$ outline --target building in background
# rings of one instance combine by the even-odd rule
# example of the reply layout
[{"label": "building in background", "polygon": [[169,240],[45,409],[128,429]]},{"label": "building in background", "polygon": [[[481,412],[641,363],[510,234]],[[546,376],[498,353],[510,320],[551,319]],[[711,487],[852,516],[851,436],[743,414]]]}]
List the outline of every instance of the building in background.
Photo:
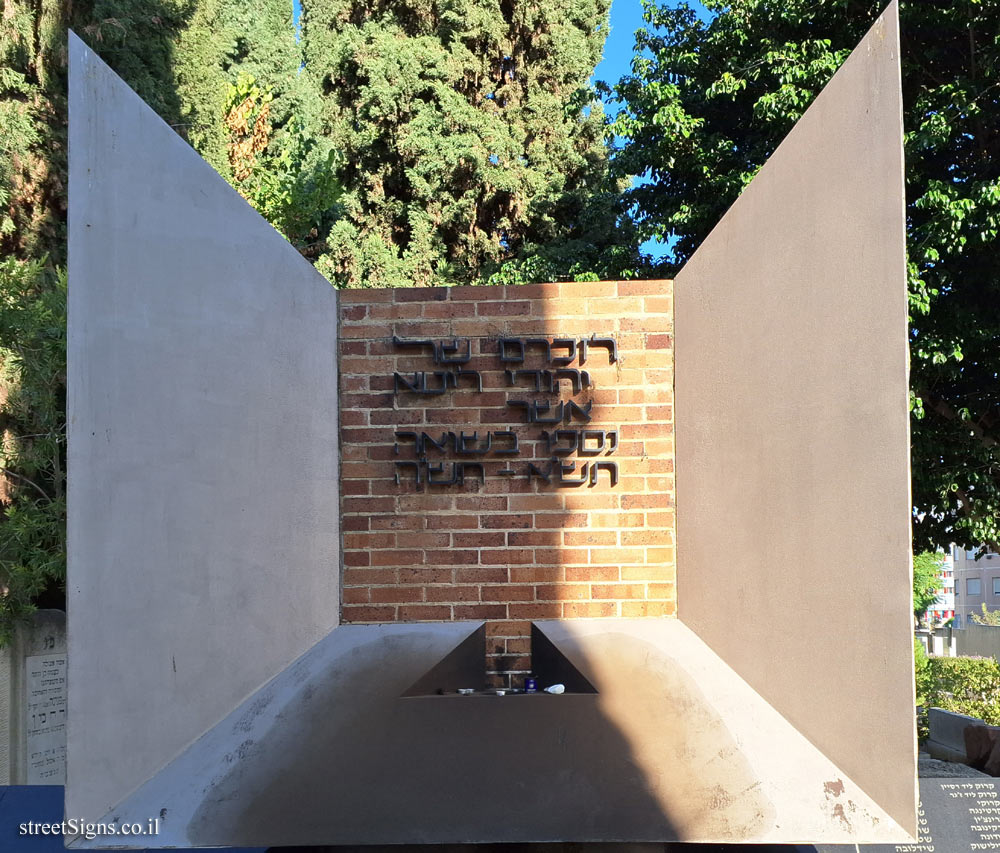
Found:
[{"label": "building in background", "polygon": [[977,559],[975,549],[966,550],[954,544],[951,548],[951,563],[953,567],[954,593],[954,627],[959,628],[967,627],[971,613],[980,613],[984,602],[988,610],[1000,610],[1000,554],[989,549]]},{"label": "building in background", "polygon": [[939,627],[949,619],[956,616],[955,603],[954,559],[953,555],[954,545],[949,551],[942,555],[943,559],[941,569],[938,575],[941,584],[937,590],[937,597],[927,610],[926,618],[929,624],[935,627]]}]

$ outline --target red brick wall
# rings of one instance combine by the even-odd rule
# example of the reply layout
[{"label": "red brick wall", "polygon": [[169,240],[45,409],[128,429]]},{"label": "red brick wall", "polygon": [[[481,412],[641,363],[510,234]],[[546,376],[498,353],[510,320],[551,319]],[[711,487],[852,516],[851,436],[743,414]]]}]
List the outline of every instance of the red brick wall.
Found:
[{"label": "red brick wall", "polygon": [[[488,670],[516,680],[530,669],[530,620],[555,618],[669,616],[675,614],[672,347],[672,289],[669,281],[341,291],[340,363],[343,549],[343,622],[488,620]],[[548,356],[567,362],[571,346],[526,345],[524,363],[501,363],[499,339],[574,339],[577,354],[565,367],[589,373],[591,387],[575,392],[565,376],[551,392],[548,373],[539,376],[543,391],[534,391],[534,375],[516,375],[513,388],[505,370],[556,370]],[[421,464],[421,486],[414,478],[417,458],[414,439],[396,432],[426,433],[440,442],[445,433],[477,433],[478,446],[493,432],[493,449],[484,456],[459,455],[451,438],[445,452],[426,442],[424,455],[434,479],[450,478],[454,462],[480,462],[464,469],[465,481],[451,485],[428,485],[426,465]],[[545,474],[553,463],[553,449],[568,449],[577,438],[565,433],[550,445],[541,432],[605,430],[605,451],[595,455],[569,454],[558,461],[576,468],[564,477],[579,477],[582,463],[588,464],[587,484],[557,487],[558,472],[551,468],[550,482],[527,476],[531,461]],[[438,361],[460,356],[468,339],[471,359],[461,365],[437,363],[431,348],[394,346],[393,338],[430,340],[437,348]],[[554,417],[563,403],[563,424],[528,423],[529,413],[508,401],[539,402],[538,417]],[[613,364],[607,347],[590,344],[582,365],[580,341],[594,336],[614,338],[618,357]],[[449,382],[444,394],[418,394],[393,376],[418,384],[423,371],[428,389]],[[588,482],[593,462],[617,463],[619,481],[613,486],[606,464],[598,468],[596,485]],[[476,391],[471,374],[450,382],[439,374],[477,370],[484,390]],[[515,456],[494,453],[512,442],[508,430],[516,433],[520,452]],[[588,452],[599,446],[595,432],[585,443]],[[508,343],[505,353],[516,356],[519,346]],[[610,454],[611,432],[617,432],[617,447]]]}]

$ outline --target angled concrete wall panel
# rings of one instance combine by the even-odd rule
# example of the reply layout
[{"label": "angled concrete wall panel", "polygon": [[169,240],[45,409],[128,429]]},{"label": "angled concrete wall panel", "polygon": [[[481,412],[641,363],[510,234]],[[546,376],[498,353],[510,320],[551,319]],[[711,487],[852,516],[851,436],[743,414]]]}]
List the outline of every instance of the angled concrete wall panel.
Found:
[{"label": "angled concrete wall panel", "polygon": [[336,625],[338,609],[338,463],[335,290],[80,41],[71,35],[69,239],[69,651],[70,708],[67,813],[99,817]]},{"label": "angled concrete wall panel", "polygon": [[906,300],[902,118],[897,11],[893,3],[678,276],[675,283],[678,558],[678,615],[726,662],[904,827],[915,828],[915,799],[910,562]]}]

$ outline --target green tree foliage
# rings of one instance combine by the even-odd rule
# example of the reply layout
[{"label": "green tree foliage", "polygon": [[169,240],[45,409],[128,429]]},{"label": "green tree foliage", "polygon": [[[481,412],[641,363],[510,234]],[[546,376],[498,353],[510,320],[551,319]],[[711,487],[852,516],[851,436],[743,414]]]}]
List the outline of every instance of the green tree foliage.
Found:
[{"label": "green tree foliage", "polygon": [[[1000,7],[995,0],[911,1],[901,3],[911,334],[911,401],[916,545],[922,549],[955,541],[968,546],[1000,542],[1000,255],[995,245],[1000,218]],[[623,107],[613,128],[625,140],[615,159],[618,174],[645,175],[650,180],[627,194],[643,239],[675,240],[660,271],[670,275],[690,256],[880,14],[885,0],[785,0],[704,0],[715,17],[703,23],[691,9],[646,1],[646,28],[638,33],[632,73],[614,89]]]},{"label": "green tree foliage", "polygon": [[319,104],[300,72],[302,53],[293,33],[291,2],[271,0],[250,4],[237,0],[77,0],[72,4],[51,0],[6,0],[0,22],[0,124],[5,131],[0,142],[0,249],[4,254],[33,260],[46,256],[57,266],[65,259],[66,117],[66,29],[71,26],[156,112],[197,148],[221,174],[232,180],[230,165],[231,136],[224,121],[232,86],[249,77],[268,94],[268,148],[259,154],[258,174],[271,164],[277,172],[325,167],[330,148],[304,138],[307,129],[315,125]]},{"label": "green tree foliage", "polygon": [[940,708],[978,718],[990,725],[1000,725],[1000,665],[993,657],[931,657],[930,662],[931,684],[926,696],[927,706]]},{"label": "green tree foliage", "polygon": [[0,509],[0,643],[9,635],[13,623],[43,593],[55,593],[64,578],[65,364],[63,337],[65,282],[67,31],[70,27],[179,133],[193,143],[226,176],[235,181],[228,166],[235,140],[224,122],[230,86],[251,74],[268,89],[265,149],[254,151],[255,202],[289,233],[308,232],[314,206],[328,199],[301,173],[318,161],[317,144],[304,140],[301,128],[312,113],[300,75],[301,53],[293,35],[291,2],[267,0],[250,5],[230,0],[5,0],[0,18],[0,281]]},{"label": "green tree foliage", "polygon": [[0,383],[5,391],[0,409],[0,468],[4,474],[3,519],[0,528],[0,646],[7,642],[17,617],[31,610],[35,599],[44,592],[58,590],[65,578],[65,429],[64,399],[65,378],[65,277],[42,261],[24,262],[12,257],[0,260]]},{"label": "green tree foliage", "polygon": [[928,698],[933,690],[933,677],[929,658],[921,642],[917,641],[914,644],[914,663],[916,694],[916,701],[918,705],[927,706]]},{"label": "green tree foliage", "polygon": [[918,738],[922,743],[929,735],[929,730],[927,710],[930,706],[930,700],[934,687],[934,681],[929,658],[921,642],[914,641],[914,658],[915,692],[917,711],[917,722]]},{"label": "green tree foliage", "polygon": [[198,0],[192,2],[189,25],[176,37],[175,90],[180,103],[180,131],[202,155],[224,176],[231,180],[229,137],[223,119],[229,106],[230,90],[242,78],[251,78],[261,89],[269,93],[268,116],[272,136],[279,135],[294,114],[300,122],[316,113],[317,99],[310,99],[299,73],[302,57],[301,49],[295,40],[292,17],[292,3],[288,0],[261,0],[252,4],[241,0]]},{"label": "green tree foliage", "polygon": [[263,91],[253,76],[240,73],[235,84],[228,84],[223,110],[230,183],[306,257],[315,260],[326,246],[325,237],[336,218],[342,190],[336,177],[337,167],[336,153],[327,140],[317,139],[306,131],[303,121],[297,116],[291,116],[276,137],[272,115],[273,95],[270,89]]},{"label": "green tree foliage", "polygon": [[337,175],[344,189],[342,215],[329,234],[329,249],[316,266],[340,286],[391,286],[478,281],[493,273],[511,281],[604,274],[634,265],[636,256],[625,231],[616,231],[619,185],[609,178],[603,111],[587,81],[600,57],[607,30],[609,0],[540,0],[534,3],[508,3],[495,0],[407,0],[389,3],[354,0],[303,0],[303,32],[307,73],[322,96],[320,131],[342,155]]},{"label": "green tree foliage", "polygon": [[940,575],[943,564],[943,555],[936,552],[924,552],[914,556],[913,561],[913,609],[915,618],[919,621],[924,615],[937,596],[937,591],[942,585]]},{"label": "green tree foliage", "polygon": [[173,89],[171,73],[172,40],[183,25],[186,4],[180,0],[80,0],[72,4],[52,0],[5,0],[0,18],[0,184],[0,251],[5,257],[34,258],[48,257],[54,265],[62,263],[65,256],[66,117],[66,28],[70,26],[128,80],[132,86],[168,120],[176,120],[179,104]]},{"label": "green tree foliage", "polygon": [[65,135],[59,131],[59,117],[64,101],[58,66],[51,59],[62,48],[59,40],[63,23],[61,14],[55,3],[36,11],[34,3],[5,4],[0,20],[0,128],[0,232],[0,253],[4,257],[25,257],[34,252],[43,253],[60,242],[63,232],[64,201]]}]

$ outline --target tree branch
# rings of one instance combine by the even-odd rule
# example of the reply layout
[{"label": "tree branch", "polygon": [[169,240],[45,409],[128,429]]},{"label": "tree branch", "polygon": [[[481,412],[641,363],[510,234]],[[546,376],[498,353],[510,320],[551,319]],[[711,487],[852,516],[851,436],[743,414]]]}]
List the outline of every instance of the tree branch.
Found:
[{"label": "tree branch", "polygon": [[11,476],[27,483],[34,487],[46,500],[51,500],[50,496],[36,483],[27,477],[12,470],[4,467],[0,467],[0,472],[8,476]]},{"label": "tree branch", "polygon": [[[954,421],[959,420],[959,417],[952,407],[941,396],[931,395],[930,402],[932,410],[946,419],[950,421]],[[970,431],[987,448],[992,449],[998,446],[998,441],[991,436],[977,423],[970,421],[967,424]]]}]

